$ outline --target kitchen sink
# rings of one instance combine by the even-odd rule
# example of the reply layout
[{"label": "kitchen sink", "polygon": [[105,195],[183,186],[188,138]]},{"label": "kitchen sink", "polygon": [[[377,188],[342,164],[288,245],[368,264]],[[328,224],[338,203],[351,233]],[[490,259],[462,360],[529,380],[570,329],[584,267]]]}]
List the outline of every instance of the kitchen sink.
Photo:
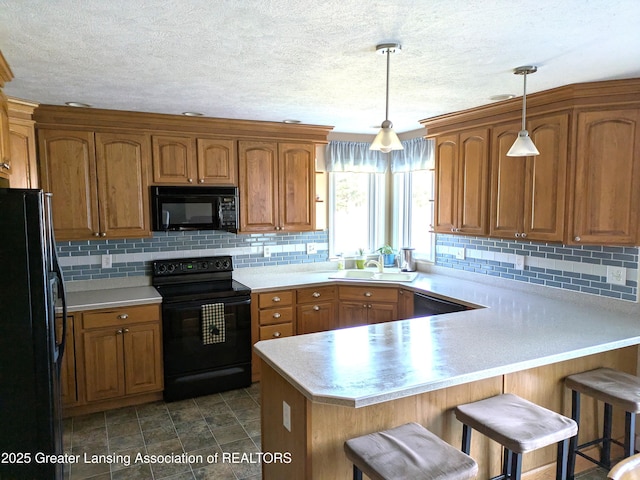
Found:
[{"label": "kitchen sink", "polygon": [[343,270],[331,275],[328,278],[340,279],[363,280],[398,282],[412,282],[417,276],[419,272],[384,272],[380,273],[376,271],[358,270]]}]

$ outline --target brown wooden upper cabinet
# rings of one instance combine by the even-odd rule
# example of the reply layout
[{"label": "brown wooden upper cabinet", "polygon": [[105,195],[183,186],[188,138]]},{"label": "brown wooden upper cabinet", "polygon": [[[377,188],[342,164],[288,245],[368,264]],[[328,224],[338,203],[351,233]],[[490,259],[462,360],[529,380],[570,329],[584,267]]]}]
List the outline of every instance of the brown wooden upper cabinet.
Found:
[{"label": "brown wooden upper cabinet", "polygon": [[239,181],[240,203],[240,229],[242,233],[278,231],[309,231],[315,228],[315,203],[315,148],[314,144],[249,141],[239,141]]},{"label": "brown wooden upper cabinet", "polygon": [[190,136],[154,136],[152,137],[153,149],[153,184],[184,185],[194,184],[201,185],[237,185],[237,160],[235,140],[229,139],[205,138],[197,138]]},{"label": "brown wooden upper cabinet", "polygon": [[9,118],[8,105],[7,98],[2,90],[0,88],[0,178],[8,179],[11,173],[11,160]]},{"label": "brown wooden upper cabinet", "polygon": [[52,200],[53,223],[57,240],[76,240],[81,239],[139,237],[150,236],[148,186],[147,172],[151,153],[150,137],[145,134],[108,133],[84,131],[43,129],[38,132],[42,184],[45,191],[53,193]]},{"label": "brown wooden upper cabinet", "polygon": [[568,241],[574,244],[596,244],[637,245],[640,238],[639,228],[640,204],[640,110],[636,108],[606,110],[586,110],[578,112],[576,125],[575,172],[572,202],[572,218]]},{"label": "brown wooden upper cabinet", "polygon": [[561,242],[564,237],[564,223],[568,146],[569,113],[561,113],[530,118],[527,125],[531,137],[540,152],[539,156],[525,157],[509,157],[505,155],[517,137],[521,124],[517,122],[499,125],[492,129],[490,236],[506,238]]},{"label": "brown wooden upper cabinet", "polygon": [[487,206],[489,166],[488,151],[489,128],[478,128],[448,135],[436,137],[436,175],[434,231],[440,233],[451,233],[475,235],[487,234]]}]

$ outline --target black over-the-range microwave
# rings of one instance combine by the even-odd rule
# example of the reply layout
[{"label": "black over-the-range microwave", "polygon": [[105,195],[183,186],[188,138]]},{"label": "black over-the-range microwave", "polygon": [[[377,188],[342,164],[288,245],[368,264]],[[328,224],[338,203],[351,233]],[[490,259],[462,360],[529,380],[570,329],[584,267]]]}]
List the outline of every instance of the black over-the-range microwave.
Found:
[{"label": "black over-the-range microwave", "polygon": [[237,233],[238,223],[238,189],[234,187],[208,187],[152,186],[151,192],[153,231],[184,230],[219,230]]}]

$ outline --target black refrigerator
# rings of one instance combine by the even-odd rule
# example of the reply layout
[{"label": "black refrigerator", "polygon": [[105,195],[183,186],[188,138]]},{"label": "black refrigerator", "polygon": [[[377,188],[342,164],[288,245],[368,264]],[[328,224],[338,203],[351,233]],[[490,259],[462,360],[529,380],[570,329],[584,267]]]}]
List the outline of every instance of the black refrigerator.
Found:
[{"label": "black refrigerator", "polygon": [[[57,259],[51,221],[49,196],[40,190],[31,190],[0,188],[0,456],[0,479],[62,479],[63,464],[50,455],[63,455],[60,389],[60,371],[66,333],[66,305],[62,275]],[[56,339],[56,306],[62,307],[62,315],[58,315],[62,334]]]}]

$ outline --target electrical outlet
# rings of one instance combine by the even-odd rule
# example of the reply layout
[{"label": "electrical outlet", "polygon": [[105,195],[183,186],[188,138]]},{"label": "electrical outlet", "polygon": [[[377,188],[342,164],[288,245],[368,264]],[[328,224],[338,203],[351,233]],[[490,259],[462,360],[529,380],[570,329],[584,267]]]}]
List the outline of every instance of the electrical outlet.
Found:
[{"label": "electrical outlet", "polygon": [[466,254],[465,249],[466,248],[462,247],[457,249],[455,255],[456,259],[461,259],[461,260],[465,259]]},{"label": "electrical outlet", "polygon": [[271,256],[271,247],[266,245],[263,248],[263,257],[267,258]]},{"label": "electrical outlet", "polygon": [[101,264],[102,268],[112,268],[112,255],[110,254],[103,254],[101,258]]},{"label": "electrical outlet", "polygon": [[290,406],[287,402],[283,401],[283,425],[290,433],[291,431],[291,411]]},{"label": "electrical outlet", "polygon": [[306,249],[307,255],[316,254],[317,252],[316,244],[314,243],[307,243],[306,245]]},{"label": "electrical outlet", "polygon": [[521,255],[515,255],[515,268],[518,270],[524,270],[525,266],[525,256]]},{"label": "electrical outlet", "polygon": [[614,266],[607,266],[607,283],[618,285],[626,285],[626,270],[624,267]]}]

